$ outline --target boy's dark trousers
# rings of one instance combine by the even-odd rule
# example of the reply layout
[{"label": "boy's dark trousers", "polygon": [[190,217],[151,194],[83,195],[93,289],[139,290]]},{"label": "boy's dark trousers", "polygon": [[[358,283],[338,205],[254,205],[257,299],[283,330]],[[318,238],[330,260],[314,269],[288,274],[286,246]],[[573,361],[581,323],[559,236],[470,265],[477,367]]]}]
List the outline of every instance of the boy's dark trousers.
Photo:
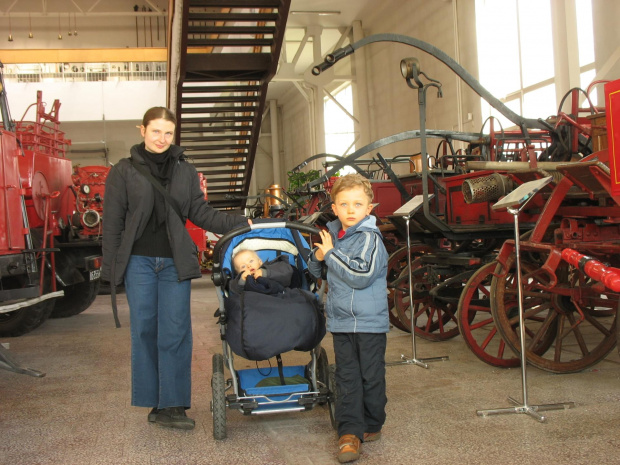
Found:
[{"label": "boy's dark trousers", "polygon": [[385,406],[387,402],[385,376],[386,333],[333,333],[333,339],[336,367],[336,383],[338,391],[336,406],[336,418],[338,425],[338,435],[353,434],[362,440],[364,433],[379,432],[385,421]]}]

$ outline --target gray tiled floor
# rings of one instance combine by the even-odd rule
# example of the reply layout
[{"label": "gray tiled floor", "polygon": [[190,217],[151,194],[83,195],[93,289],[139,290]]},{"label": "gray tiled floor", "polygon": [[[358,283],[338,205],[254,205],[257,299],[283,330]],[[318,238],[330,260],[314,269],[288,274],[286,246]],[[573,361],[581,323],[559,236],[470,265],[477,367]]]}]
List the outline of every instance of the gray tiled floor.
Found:
[{"label": "gray tiled floor", "polygon": [[[129,346],[128,312],[124,294],[118,297],[123,328],[115,330],[107,296],[99,296],[93,306],[82,314],[68,319],[50,320],[33,332],[19,338],[2,340],[10,343],[10,353],[23,364],[48,373],[44,378],[35,378],[0,370],[0,464],[334,464],[337,439],[330,426],[328,411],[321,407],[303,413],[246,417],[235,411],[228,411],[228,438],[222,442],[213,440],[210,407],[211,354],[221,352],[218,328],[212,315],[217,305],[213,285],[208,277],[193,283],[194,360],[193,367],[193,408],[188,412],[196,421],[196,429],[189,432],[164,429],[146,421],[147,409],[130,407]],[[616,349],[596,367],[582,373],[556,375],[533,368],[528,370],[529,402],[535,404],[575,401],[575,409],[546,412],[549,421],[542,425],[526,415],[476,416],[476,409],[508,406],[507,395],[521,399],[520,369],[499,369],[486,365],[469,352],[460,336],[438,344],[417,339],[418,358],[449,355],[450,361],[433,363],[428,370],[410,365],[388,367],[388,416],[382,441],[364,445],[359,464],[579,464],[620,463],[620,363]],[[395,329],[389,334],[387,361],[397,360],[401,353],[411,355],[410,335]],[[307,354],[295,354],[284,363],[307,360]],[[326,337],[324,345],[333,361],[330,336]],[[239,368],[254,366],[252,362],[237,359]]]}]

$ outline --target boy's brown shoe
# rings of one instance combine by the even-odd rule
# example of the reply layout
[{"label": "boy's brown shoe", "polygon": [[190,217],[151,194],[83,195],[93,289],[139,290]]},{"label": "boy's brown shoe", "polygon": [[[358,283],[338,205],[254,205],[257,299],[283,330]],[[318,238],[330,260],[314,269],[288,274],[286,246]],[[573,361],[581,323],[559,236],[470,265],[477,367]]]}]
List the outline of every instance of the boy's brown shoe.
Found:
[{"label": "boy's brown shoe", "polygon": [[364,433],[363,437],[363,441],[366,442],[370,442],[377,441],[381,439],[381,431],[377,431],[379,432],[365,433]]},{"label": "boy's brown shoe", "polygon": [[360,449],[361,443],[360,439],[356,436],[352,434],[346,434],[340,437],[338,445],[339,447],[339,451],[337,457],[340,463],[346,463],[354,461],[358,459],[360,455]]}]

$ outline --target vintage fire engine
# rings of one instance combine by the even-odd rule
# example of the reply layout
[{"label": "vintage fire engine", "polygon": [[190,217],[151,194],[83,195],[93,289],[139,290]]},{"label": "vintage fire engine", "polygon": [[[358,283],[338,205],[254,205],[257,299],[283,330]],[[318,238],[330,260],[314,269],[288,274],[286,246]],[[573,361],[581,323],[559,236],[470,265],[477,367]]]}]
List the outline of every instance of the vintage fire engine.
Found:
[{"label": "vintage fire engine", "polygon": [[[512,367],[520,364],[520,325],[517,294],[515,219],[505,208],[494,208],[497,201],[531,182],[547,182],[519,213],[521,279],[523,283],[525,344],[527,363],[552,373],[572,373],[591,367],[612,351],[617,341],[617,311],[620,300],[619,287],[606,278],[620,269],[620,186],[618,171],[618,125],[620,80],[605,83],[605,108],[595,107],[589,99],[589,90],[570,89],[562,100],[557,114],[549,118],[529,119],[517,115],[486,90],[470,74],[444,52],[419,39],[393,34],[376,34],[332,52],[312,70],[316,76],[365,45],[377,42],[392,42],[409,45],[431,55],[453,70],[467,85],[515,125],[516,129],[471,133],[426,128],[426,91],[432,88],[441,96],[441,83],[422,72],[417,58],[403,58],[400,71],[409,87],[418,93],[419,130],[410,130],[375,141],[345,158],[347,163],[386,145],[409,139],[420,139],[422,169],[405,176],[395,176],[386,164],[385,170],[390,182],[375,183],[375,201],[385,237],[392,235],[400,249],[393,251],[388,264],[392,324],[431,341],[440,341],[461,335],[470,349],[483,361],[493,366]],[[425,148],[429,139],[439,139],[437,156],[431,157]],[[342,166],[341,162],[307,187],[322,183]],[[411,263],[408,267],[408,247],[402,247],[408,232],[413,242],[410,248]],[[403,205],[408,211],[394,214]]]},{"label": "vintage fire engine", "polygon": [[65,157],[65,151],[70,142],[59,129],[58,111],[61,103],[56,99],[47,113],[40,90],[37,94],[37,100],[26,112],[34,106],[36,114],[34,121],[12,121],[10,114],[0,65],[0,106],[3,124],[0,130],[0,336],[18,336],[36,328],[49,317],[65,317],[77,314],[89,307],[98,293],[101,259],[101,246],[98,236],[92,233],[96,226],[87,210],[78,225],[74,219],[80,212],[81,196],[73,186],[71,161]]}]

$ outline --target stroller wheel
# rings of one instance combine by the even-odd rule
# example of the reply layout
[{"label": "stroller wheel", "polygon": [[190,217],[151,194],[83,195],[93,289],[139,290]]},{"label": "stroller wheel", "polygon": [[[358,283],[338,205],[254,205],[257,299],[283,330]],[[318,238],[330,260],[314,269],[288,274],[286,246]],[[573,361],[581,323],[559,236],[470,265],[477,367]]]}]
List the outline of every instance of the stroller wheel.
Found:
[{"label": "stroller wheel", "polygon": [[338,395],[335,377],[336,367],[335,363],[329,366],[328,387],[329,389],[328,404],[331,424],[334,430],[337,430],[338,425],[336,419],[336,404]]},{"label": "stroller wheel", "polygon": [[223,355],[214,353],[212,361],[213,369],[213,374],[211,382],[212,392],[212,397],[211,406],[213,421],[213,438],[219,440],[226,438],[226,401],[224,372],[223,361]]},{"label": "stroller wheel", "polygon": [[[317,360],[316,369],[316,378],[318,382],[318,387],[321,392],[325,392],[329,393],[329,364],[327,355],[325,349],[321,347]],[[323,405],[327,402],[321,402],[320,405]]]}]

